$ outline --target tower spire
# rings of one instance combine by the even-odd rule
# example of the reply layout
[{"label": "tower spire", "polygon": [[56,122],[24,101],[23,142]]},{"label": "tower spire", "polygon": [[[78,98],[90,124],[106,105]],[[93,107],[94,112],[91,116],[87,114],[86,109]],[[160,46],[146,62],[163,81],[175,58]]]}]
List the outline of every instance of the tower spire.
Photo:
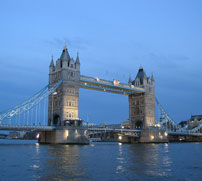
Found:
[{"label": "tower spire", "polygon": [[79,56],[79,52],[77,52],[76,63],[76,64],[80,64]]},{"label": "tower spire", "polygon": [[145,72],[144,71],[143,67],[141,65],[136,76],[135,81],[138,77],[140,81],[141,86],[144,82],[144,81],[147,77]]},{"label": "tower spire", "polygon": [[51,60],[50,67],[54,67],[54,64],[53,57],[52,55]]},{"label": "tower spire", "polygon": [[67,49],[66,45],[65,45],[62,52],[60,59],[60,60],[65,61],[69,61],[70,60],[70,56]]}]

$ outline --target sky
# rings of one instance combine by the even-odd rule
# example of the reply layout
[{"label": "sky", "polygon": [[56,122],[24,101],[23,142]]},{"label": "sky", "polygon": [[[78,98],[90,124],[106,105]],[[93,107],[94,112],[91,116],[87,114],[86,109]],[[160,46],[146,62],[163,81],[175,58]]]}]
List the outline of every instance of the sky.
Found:
[{"label": "sky", "polygon": [[[51,57],[53,54],[55,60],[60,57],[64,45],[68,46],[68,50],[71,57],[76,58],[76,53],[79,52],[81,65],[81,74],[84,75],[110,80],[117,79],[124,83],[128,82],[129,74],[134,80],[140,66],[143,66],[147,76],[154,74],[156,87],[155,88],[156,97],[167,112],[176,122],[189,119],[191,115],[202,114],[202,22],[202,0],[112,0],[111,1],[105,0],[56,0],[17,0],[8,0],[0,2],[0,83],[1,87],[0,92],[0,111],[7,109],[25,100],[42,88],[48,83],[48,74]],[[128,108],[128,97],[126,96],[80,89],[79,96],[79,114],[82,119],[97,123],[119,123],[128,118],[129,113]]]}]

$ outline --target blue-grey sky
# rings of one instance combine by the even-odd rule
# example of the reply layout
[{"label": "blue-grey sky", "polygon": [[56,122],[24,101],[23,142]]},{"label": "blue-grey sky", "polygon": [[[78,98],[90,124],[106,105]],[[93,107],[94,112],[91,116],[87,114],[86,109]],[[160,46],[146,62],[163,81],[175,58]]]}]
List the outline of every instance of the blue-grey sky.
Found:
[{"label": "blue-grey sky", "polygon": [[[129,73],[134,79],[141,64],[149,77],[153,71],[156,83],[156,96],[169,114],[174,120],[179,121],[188,119],[193,114],[202,114],[202,5],[202,0],[129,0],[125,1],[119,0],[104,0],[100,1],[88,0],[42,0],[9,0],[0,2],[0,83],[1,87],[0,92],[0,110],[6,109],[22,101],[31,96],[45,85],[48,81],[48,70],[51,57],[53,55],[55,59],[59,58],[64,44],[67,45],[70,55],[75,58],[77,50],[80,54],[81,68],[81,74],[106,79],[118,79],[122,82],[128,83]],[[128,118],[128,100],[127,96],[117,95],[80,89],[80,99],[79,103],[80,113],[80,117],[85,119],[88,114],[89,120],[98,123],[104,122],[113,123],[118,123]]]}]

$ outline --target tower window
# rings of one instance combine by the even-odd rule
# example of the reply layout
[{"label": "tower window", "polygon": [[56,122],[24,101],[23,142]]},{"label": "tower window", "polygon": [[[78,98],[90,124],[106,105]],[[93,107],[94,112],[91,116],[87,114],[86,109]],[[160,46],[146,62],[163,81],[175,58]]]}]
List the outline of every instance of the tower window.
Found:
[{"label": "tower window", "polygon": [[75,77],[75,72],[72,72],[70,73],[71,77]]}]

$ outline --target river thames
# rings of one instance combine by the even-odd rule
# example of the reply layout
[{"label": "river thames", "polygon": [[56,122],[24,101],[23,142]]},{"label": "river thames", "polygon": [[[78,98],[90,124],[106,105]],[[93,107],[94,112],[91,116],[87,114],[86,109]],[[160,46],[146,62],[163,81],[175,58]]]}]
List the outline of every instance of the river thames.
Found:
[{"label": "river thames", "polygon": [[78,145],[39,145],[36,141],[16,140],[0,140],[0,180],[195,180],[202,180],[202,143],[181,143],[159,144],[136,144],[104,143],[93,143],[84,146]]}]

